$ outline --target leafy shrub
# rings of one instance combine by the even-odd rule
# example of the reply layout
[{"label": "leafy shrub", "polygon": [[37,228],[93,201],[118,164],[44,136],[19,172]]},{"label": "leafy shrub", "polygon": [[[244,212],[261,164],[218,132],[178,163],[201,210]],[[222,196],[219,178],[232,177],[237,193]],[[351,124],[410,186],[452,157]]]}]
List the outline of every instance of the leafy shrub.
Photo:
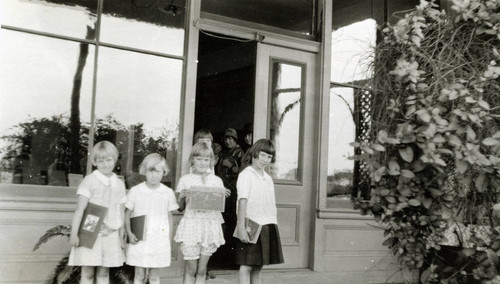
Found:
[{"label": "leafy shrub", "polygon": [[[493,215],[493,205],[500,202],[500,131],[499,127],[500,109],[500,66],[496,66],[500,59],[500,0],[454,0],[450,14],[437,10],[434,3],[422,0],[415,10],[409,13],[394,26],[388,25],[383,31],[383,40],[375,48],[374,77],[371,87],[374,93],[372,110],[371,141],[354,143],[363,153],[355,157],[369,165],[372,188],[370,200],[355,199],[355,206],[365,213],[372,214],[385,230],[386,239],[384,245],[388,246],[406,268],[419,270],[421,283],[470,283],[499,280],[500,229]],[[480,225],[490,228],[487,243],[474,234],[468,237],[473,247],[457,249],[452,258],[456,263],[439,261],[447,254],[441,251],[445,233],[455,222]]]}]

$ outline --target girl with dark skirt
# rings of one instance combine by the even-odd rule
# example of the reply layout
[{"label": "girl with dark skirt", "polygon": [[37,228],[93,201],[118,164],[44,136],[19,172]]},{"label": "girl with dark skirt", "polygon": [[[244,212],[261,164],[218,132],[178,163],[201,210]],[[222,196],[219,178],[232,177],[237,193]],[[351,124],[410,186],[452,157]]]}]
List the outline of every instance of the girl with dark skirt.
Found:
[{"label": "girl with dark skirt", "polygon": [[[236,244],[236,263],[240,265],[239,274],[239,284],[249,283],[256,284],[261,283],[261,270],[264,265],[277,264],[284,263],[277,221],[277,210],[275,200],[275,194],[273,180],[265,171],[266,167],[275,160],[275,148],[272,142],[267,139],[260,139],[248,150],[243,159],[242,166],[243,170],[239,174],[237,182],[237,191],[238,195],[237,208],[237,224],[235,234],[240,241]],[[248,236],[245,218],[261,225],[261,230],[256,243],[251,243]]]}]

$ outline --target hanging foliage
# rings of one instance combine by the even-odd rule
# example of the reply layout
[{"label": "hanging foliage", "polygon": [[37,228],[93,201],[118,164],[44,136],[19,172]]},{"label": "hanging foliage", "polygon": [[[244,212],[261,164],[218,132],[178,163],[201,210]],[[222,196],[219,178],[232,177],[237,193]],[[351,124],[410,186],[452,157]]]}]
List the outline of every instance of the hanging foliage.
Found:
[{"label": "hanging foliage", "polygon": [[[500,0],[454,0],[448,13],[438,10],[433,2],[424,1],[395,25],[389,25],[383,29],[383,41],[378,44],[375,51],[371,132],[372,141],[354,143],[362,152],[354,158],[369,164],[372,189],[370,200],[356,199],[356,206],[364,213],[372,214],[385,230],[386,239],[384,245],[388,246],[406,268],[419,271],[421,283],[484,283],[488,281],[500,281],[500,223],[493,208],[500,200],[500,21]],[[452,244],[450,235],[457,237],[458,242]]]}]

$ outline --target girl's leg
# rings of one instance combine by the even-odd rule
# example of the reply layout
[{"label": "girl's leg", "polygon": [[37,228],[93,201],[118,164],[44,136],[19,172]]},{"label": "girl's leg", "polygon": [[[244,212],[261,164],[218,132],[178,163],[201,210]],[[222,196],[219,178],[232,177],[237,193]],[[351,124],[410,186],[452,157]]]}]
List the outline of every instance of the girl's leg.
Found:
[{"label": "girl's leg", "polygon": [[81,278],[80,283],[83,284],[94,284],[95,272],[95,267],[91,266],[82,266],[81,269]]},{"label": "girl's leg", "polygon": [[143,284],[145,283],[146,273],[146,269],[143,267],[135,267],[134,272],[134,284]]},{"label": "girl's leg", "polygon": [[149,271],[149,284],[160,284],[160,269],[158,268],[150,268]]},{"label": "girl's leg", "polygon": [[207,268],[208,262],[210,258],[210,256],[205,255],[201,254],[199,259],[198,262],[196,274],[196,284],[204,284],[206,280]]},{"label": "girl's leg", "polygon": [[109,284],[109,268],[107,267],[97,267],[96,276],[96,284]]},{"label": "girl's leg", "polygon": [[252,282],[250,282],[252,270],[252,266],[242,265],[240,265],[239,274],[239,284],[249,284]]},{"label": "girl's leg", "polygon": [[261,282],[261,274],[262,266],[253,266],[252,268],[250,282],[252,284],[260,284]]},{"label": "girl's leg", "polygon": [[195,283],[195,277],[197,269],[198,260],[186,260],[185,263],[185,269],[184,273],[183,284],[191,284]]}]

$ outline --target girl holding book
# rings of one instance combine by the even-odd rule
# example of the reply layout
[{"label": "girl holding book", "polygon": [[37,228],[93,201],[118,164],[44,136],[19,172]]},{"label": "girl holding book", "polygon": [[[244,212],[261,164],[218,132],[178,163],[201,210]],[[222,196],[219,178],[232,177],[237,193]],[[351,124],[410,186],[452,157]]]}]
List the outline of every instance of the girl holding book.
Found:
[{"label": "girl holding book", "polygon": [[180,243],[180,248],[185,260],[185,266],[183,283],[205,283],[207,270],[207,264],[211,255],[222,245],[225,243],[221,226],[223,219],[221,213],[217,211],[205,210],[197,210],[190,207],[190,190],[194,189],[201,190],[212,188],[218,188],[225,191],[226,196],[231,192],[224,188],[222,180],[211,172],[210,169],[214,160],[214,154],[212,148],[205,143],[199,142],[194,145],[189,158],[193,169],[191,173],[185,175],[180,178],[176,191],[179,195],[178,200],[180,207],[185,209],[184,215],[179,224],[175,237],[175,241]]},{"label": "girl holding book", "polygon": [[[173,235],[173,218],[172,211],[178,209],[178,206],[175,195],[172,189],[161,183],[162,178],[170,171],[166,159],[159,154],[155,153],[147,155],[139,167],[139,174],[146,176],[146,181],[131,188],[127,195],[125,218],[125,226],[129,241],[127,248],[126,261],[128,265],[135,266],[134,284],[139,284],[146,283],[146,270],[148,274],[149,283],[154,284],[160,284],[160,268],[170,266],[171,258],[171,245],[170,241]],[[131,222],[135,219],[137,226],[131,226]]]},{"label": "girl holding book", "polygon": [[[123,237],[124,211],[123,202],[125,198],[125,184],[113,172],[118,156],[118,149],[109,140],[96,143],[90,154],[90,160],[97,169],[83,179],[77,190],[77,205],[72,222],[72,227],[69,241],[72,246],[68,266],[82,266],[80,283],[109,283],[109,267],[122,267],[124,260],[124,254],[123,250],[124,244]],[[79,230],[81,223],[88,224],[90,219],[96,220],[103,218],[102,225],[91,248],[86,247],[80,244]],[[106,213],[100,216],[84,215],[85,209],[96,205],[106,207]],[[90,231],[96,229],[91,225]],[[81,219],[86,216],[86,221]]]},{"label": "girl holding book", "polygon": [[[236,263],[240,265],[239,274],[239,283],[250,283],[254,284],[261,283],[261,270],[264,265],[284,263],[281,245],[277,223],[277,210],[275,202],[275,194],[273,180],[265,171],[266,167],[275,160],[275,148],[271,140],[265,139],[260,139],[252,145],[243,158],[242,165],[243,170],[240,173],[237,182],[238,205],[237,212],[237,224],[235,233],[240,241],[236,246]],[[250,242],[248,231],[255,232],[254,228],[248,230],[247,225],[249,222],[261,225],[260,232],[255,244]]]}]

